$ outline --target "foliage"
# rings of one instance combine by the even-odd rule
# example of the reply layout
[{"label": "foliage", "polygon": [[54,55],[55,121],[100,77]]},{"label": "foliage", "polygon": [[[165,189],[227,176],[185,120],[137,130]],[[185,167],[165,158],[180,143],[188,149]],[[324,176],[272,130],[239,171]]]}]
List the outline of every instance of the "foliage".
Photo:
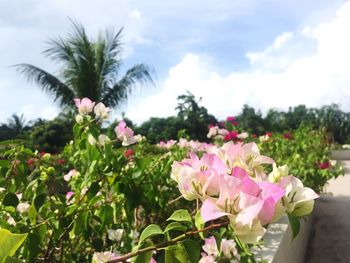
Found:
[{"label": "foliage", "polygon": [[[104,135],[101,125],[108,114],[108,109],[102,104],[82,99],[77,105],[79,111],[73,130],[73,139],[59,156],[35,152],[18,142],[0,148],[0,227],[16,234],[27,234],[25,242],[15,255],[18,259],[30,262],[114,262],[134,257],[135,262],[148,262],[155,259],[159,262],[198,262],[201,256],[206,258],[215,257],[222,263],[229,259],[244,262],[255,262],[249,245],[261,238],[265,224],[271,223],[277,202],[282,202],[285,210],[295,222],[311,211],[315,194],[311,189],[304,188],[299,180],[286,174],[280,176],[278,166],[272,170],[269,182],[260,163],[253,161],[264,157],[259,154],[254,143],[245,145],[228,143],[221,147],[182,140],[165,148],[150,144],[145,137],[137,135],[122,121],[114,128],[114,134]],[[258,204],[246,208],[255,210],[252,217],[246,218],[245,208],[234,204],[240,198],[247,198],[248,193]],[[241,228],[236,212],[247,220],[254,220],[253,228]],[[242,189],[225,188],[232,180],[242,183]],[[237,156],[230,154],[239,150],[242,164],[239,168],[229,166],[238,162]],[[221,193],[228,194],[226,202],[234,202],[224,207],[220,206]],[[264,191],[276,193],[273,201],[259,194]],[[298,191],[307,191],[306,195],[293,198]],[[261,175],[265,174],[262,185],[255,182]],[[220,184],[214,183],[221,178],[228,181]],[[235,123],[231,122],[225,126],[235,128]],[[221,161],[222,156],[228,156],[227,162]],[[283,185],[291,185],[287,193]],[[206,182],[206,174],[213,177]],[[215,155],[215,151],[228,154]],[[262,206],[267,200],[271,204]],[[238,148],[231,152],[230,147]],[[125,255],[118,256],[116,251]],[[192,203],[185,200],[197,200]],[[153,251],[159,252],[153,256]]]},{"label": "foliage", "polygon": [[292,174],[297,174],[298,176],[306,186],[310,187],[320,193],[329,179],[335,178],[343,173],[343,169],[333,161],[330,160],[332,146],[330,142],[329,134],[323,129],[314,130],[309,126],[303,126],[292,132],[282,134],[274,133],[265,140],[262,139],[259,146],[262,152],[270,156],[278,163],[285,163],[289,168],[289,172]]}]

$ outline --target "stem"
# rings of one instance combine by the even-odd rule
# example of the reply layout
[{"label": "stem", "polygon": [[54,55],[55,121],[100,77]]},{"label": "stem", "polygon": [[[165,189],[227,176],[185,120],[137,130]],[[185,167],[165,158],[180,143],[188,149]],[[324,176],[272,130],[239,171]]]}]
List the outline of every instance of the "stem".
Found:
[{"label": "stem", "polygon": [[176,198],[168,202],[168,205],[170,205],[174,203],[184,197],[181,195]]},{"label": "stem", "polygon": [[167,247],[171,245],[173,245],[189,236],[198,234],[198,233],[207,231],[211,229],[218,228],[229,224],[228,220],[220,223],[212,224],[202,229],[189,231],[168,241],[165,241],[159,244],[149,247],[137,250],[116,258],[110,260],[106,262],[109,263],[123,262],[128,259],[136,256],[145,252],[151,251],[155,251],[166,248]]}]

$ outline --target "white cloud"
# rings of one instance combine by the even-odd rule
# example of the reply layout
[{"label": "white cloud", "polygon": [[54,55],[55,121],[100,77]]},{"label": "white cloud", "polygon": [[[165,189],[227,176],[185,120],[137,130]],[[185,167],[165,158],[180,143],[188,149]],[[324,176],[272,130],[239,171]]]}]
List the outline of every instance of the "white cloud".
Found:
[{"label": "white cloud", "polygon": [[202,104],[212,113],[218,117],[223,118],[228,115],[237,114],[245,103],[252,105],[265,111],[272,107],[286,110],[290,106],[295,106],[299,104],[304,104],[310,107],[315,107],[332,103],[338,103],[342,105],[343,109],[349,111],[350,87],[350,1],[342,6],[333,20],[314,26],[305,27],[299,31],[282,33],[271,45],[261,52],[248,52],[246,57],[250,60],[251,66],[248,70],[233,72],[227,76],[223,76],[216,72],[200,56],[188,53],[179,64],[171,68],[162,90],[157,94],[145,98],[139,103],[129,108],[127,116],[138,122],[153,116],[167,116],[173,114],[177,96],[183,94],[188,90],[198,97],[203,97]]},{"label": "white cloud", "polygon": [[141,12],[138,10],[137,9],[133,10],[130,14],[130,17],[138,20],[141,19]]}]

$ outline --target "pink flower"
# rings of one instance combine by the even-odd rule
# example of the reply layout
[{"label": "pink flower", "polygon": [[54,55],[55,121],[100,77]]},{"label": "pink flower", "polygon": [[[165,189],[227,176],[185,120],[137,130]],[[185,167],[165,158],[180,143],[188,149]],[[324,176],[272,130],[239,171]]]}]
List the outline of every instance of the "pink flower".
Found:
[{"label": "pink flower", "polygon": [[169,149],[174,146],[177,142],[176,140],[171,140],[173,139],[166,141],[168,142],[160,141],[157,145],[157,146],[162,148]]},{"label": "pink flower", "polygon": [[272,132],[266,132],[265,135],[269,137],[272,137],[273,133],[272,135]]},{"label": "pink flower", "polygon": [[157,263],[155,259],[152,257],[151,258],[151,259],[149,263]]},{"label": "pink flower", "polygon": [[283,138],[286,139],[290,140],[293,139],[293,135],[290,133],[288,132],[283,134]]},{"label": "pink flower", "polygon": [[232,240],[222,239],[221,244],[221,252],[227,259],[231,259],[233,255],[234,256],[237,256],[238,254],[234,240]]},{"label": "pink flower", "polygon": [[287,212],[292,214],[298,217],[303,216],[308,214],[312,211],[314,203],[314,199],[320,197],[311,189],[303,186],[303,183],[297,178],[293,176],[285,176],[287,177],[282,177],[279,184],[285,189],[285,195],[283,198],[283,204]]},{"label": "pink flower", "polygon": [[75,104],[78,109],[79,113],[83,115],[86,115],[92,112],[95,104],[95,102],[93,102],[88,98],[84,98],[80,100],[81,99],[75,98],[77,99],[74,99]]},{"label": "pink flower", "polygon": [[210,255],[216,257],[217,257],[219,253],[217,246],[216,240],[215,237],[211,236],[210,238],[205,238],[205,243],[202,247],[202,249],[207,253],[205,254]]},{"label": "pink flower", "polygon": [[128,159],[131,159],[133,157],[134,153],[135,152],[131,149],[128,149],[124,151],[124,157]]},{"label": "pink flower", "polygon": [[61,165],[65,163],[66,161],[63,159],[59,159],[56,161],[58,165]]},{"label": "pink flower", "polygon": [[235,117],[231,116],[228,116],[226,120],[228,122],[232,122],[236,120]]},{"label": "pink flower", "polygon": [[64,175],[64,180],[68,182],[69,180],[70,182],[71,177],[75,176],[77,173],[78,172],[74,169],[71,170],[67,173],[69,174]]},{"label": "pink flower", "polygon": [[128,146],[132,144],[134,144],[141,140],[141,136],[134,136],[134,132],[128,127],[127,127],[125,122],[121,120],[115,129],[115,130],[117,137],[122,143],[123,146]]},{"label": "pink flower", "polygon": [[224,140],[227,141],[236,140],[238,137],[238,132],[236,131],[233,131],[229,132],[229,133],[225,135]]},{"label": "pink flower", "polygon": [[212,256],[210,256],[204,253],[201,253],[202,256],[200,260],[199,259],[199,263],[216,263],[216,261],[214,257]]},{"label": "pink flower", "polygon": [[74,192],[70,191],[66,193],[66,197],[67,203],[69,201],[74,194]]},{"label": "pink flower", "polygon": [[318,163],[320,164],[318,165],[320,169],[329,169],[331,165],[329,161],[325,161],[325,162]]}]

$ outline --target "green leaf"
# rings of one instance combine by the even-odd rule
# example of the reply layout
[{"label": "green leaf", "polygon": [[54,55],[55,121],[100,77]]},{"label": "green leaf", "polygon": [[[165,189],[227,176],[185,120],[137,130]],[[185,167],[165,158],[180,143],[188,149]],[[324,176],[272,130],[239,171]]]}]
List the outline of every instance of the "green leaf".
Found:
[{"label": "green leaf", "polygon": [[300,230],[300,222],[299,218],[293,216],[289,214],[288,213],[288,217],[290,224],[292,232],[293,239],[297,236]]},{"label": "green leaf", "polygon": [[87,193],[87,197],[89,201],[90,200],[94,197],[95,197],[98,192],[100,189],[101,188],[97,182],[94,182],[90,187]]},{"label": "green leaf", "polygon": [[186,250],[183,244],[178,244],[176,245],[167,247],[165,250],[165,262],[170,263],[192,263]]},{"label": "green leaf", "polygon": [[25,263],[23,261],[16,258],[11,257],[7,257],[5,263]]},{"label": "green leaf", "polygon": [[[195,225],[198,230],[200,230],[204,228],[205,224],[205,223],[202,218],[201,215],[200,210],[198,211],[197,212],[195,216]],[[199,232],[199,236],[203,239],[204,239],[204,235],[203,232]]]},{"label": "green leaf", "polygon": [[9,194],[6,194],[3,200],[3,205],[8,206],[12,206],[16,208],[19,203],[19,200],[16,194],[12,193],[7,193]]},{"label": "green leaf", "polygon": [[34,200],[34,205],[37,211],[39,211],[40,207],[45,203],[46,199],[46,194],[41,194],[37,196],[36,196]]},{"label": "green leaf", "polygon": [[21,245],[26,238],[28,234],[14,234],[9,231],[6,229],[0,229],[0,263],[4,263],[7,257],[13,255]]},{"label": "green leaf", "polygon": [[147,226],[143,231],[140,236],[139,243],[140,244],[145,240],[153,236],[159,235],[163,235],[163,231],[162,230],[159,226],[155,224],[150,224],[152,225]]},{"label": "green leaf", "polygon": [[37,212],[35,206],[32,204],[29,208],[28,215],[30,220],[33,225],[36,224],[36,220]]},{"label": "green leaf", "polygon": [[[135,258],[133,262],[136,263],[149,263],[151,259],[153,252],[154,251],[148,251],[140,254],[136,257]],[[138,248],[144,248],[148,247],[153,246],[153,242],[149,240],[147,240]]]},{"label": "green leaf", "polygon": [[201,247],[199,243],[193,240],[187,239],[182,242],[182,243],[184,247],[191,262],[191,263],[195,263],[199,262],[200,257]]},{"label": "green leaf", "polygon": [[171,231],[180,231],[185,232],[187,229],[187,227],[178,222],[172,222],[165,228],[164,233]]},{"label": "green leaf", "polygon": [[103,225],[108,225],[113,223],[114,219],[113,213],[114,211],[113,207],[109,205],[103,205],[101,208],[99,215],[99,216],[101,219]]},{"label": "green leaf", "polygon": [[168,221],[173,220],[171,221],[186,222],[192,223],[192,219],[191,216],[188,211],[184,209],[181,209],[176,211],[166,220]]},{"label": "green leaf", "polygon": [[0,160],[0,167],[2,167],[9,168],[10,166],[10,162],[7,160]]}]

